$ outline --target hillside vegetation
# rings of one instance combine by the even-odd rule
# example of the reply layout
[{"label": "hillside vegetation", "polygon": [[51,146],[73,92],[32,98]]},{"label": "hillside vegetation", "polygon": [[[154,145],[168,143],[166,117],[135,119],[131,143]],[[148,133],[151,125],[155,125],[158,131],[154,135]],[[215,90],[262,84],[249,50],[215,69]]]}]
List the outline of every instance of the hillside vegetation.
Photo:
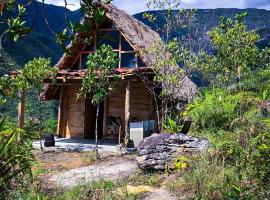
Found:
[{"label": "hillside vegetation", "polygon": [[[248,12],[248,16],[246,19],[246,23],[249,30],[257,30],[261,37],[259,44],[262,48],[269,45],[270,31],[270,11],[257,9],[198,9],[196,15],[196,19],[193,25],[194,26],[193,30],[194,39],[192,42],[194,45],[194,52],[203,49],[210,51],[212,50],[209,38],[208,38],[207,33],[210,29],[218,24],[220,15],[227,17],[233,17],[236,13]],[[19,66],[23,66],[27,61],[37,57],[44,57],[51,58],[53,64],[55,64],[61,56],[63,52],[61,48],[56,44],[54,35],[50,31],[47,26],[42,15],[42,4],[38,1],[38,16],[34,27],[34,31],[28,36],[16,43],[9,42],[7,37],[4,41],[4,49]],[[63,30],[66,26],[66,22],[64,18],[64,8],[62,7],[51,5],[46,5],[46,11],[48,13],[48,20],[52,29],[57,33]],[[144,13],[135,14],[134,17],[156,30],[164,25],[164,15],[167,11],[150,11],[147,13],[151,13],[158,17],[157,23],[151,23],[143,17]],[[76,11],[68,11],[68,18],[73,22],[78,22],[81,18],[81,14],[80,9]],[[186,34],[188,30],[182,29],[178,29],[171,34],[170,38],[176,37],[180,37],[180,38]],[[34,6],[28,6],[27,10],[29,14],[25,20],[30,24],[34,15]],[[176,10],[174,14],[178,14]],[[1,26],[0,31],[1,33]]]}]

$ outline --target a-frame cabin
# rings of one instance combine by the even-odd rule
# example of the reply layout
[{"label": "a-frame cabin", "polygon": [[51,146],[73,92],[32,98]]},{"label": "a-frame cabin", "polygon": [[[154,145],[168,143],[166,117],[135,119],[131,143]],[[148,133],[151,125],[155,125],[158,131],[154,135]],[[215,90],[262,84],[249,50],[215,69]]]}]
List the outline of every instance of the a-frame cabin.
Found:
[{"label": "a-frame cabin", "polygon": [[[81,85],[82,78],[85,73],[86,63],[88,54],[94,53],[98,45],[106,44],[111,46],[113,50],[118,55],[119,61],[113,72],[122,78],[115,83],[115,87],[104,102],[100,106],[100,110],[98,118],[98,134],[100,138],[105,138],[111,136],[112,131],[108,130],[108,120],[117,119],[120,130],[117,130],[114,134],[124,133],[128,130],[129,122],[134,121],[156,120],[157,109],[155,106],[157,102],[154,102],[153,94],[143,80],[153,80],[154,73],[151,68],[151,64],[154,59],[154,55],[147,51],[140,55],[141,50],[149,49],[155,43],[162,44],[159,34],[152,30],[141,22],[110,4],[101,3],[99,5],[105,9],[107,21],[104,27],[100,32],[103,35],[107,35],[110,37],[104,37],[94,36],[95,39],[92,45],[86,45],[80,42],[80,34],[77,35],[77,42],[68,47],[72,54],[64,54],[56,66],[59,69],[57,75],[57,83],[51,83],[47,85],[44,94],[45,100],[59,100],[58,129],[58,136],[68,138],[94,138],[95,131],[96,107],[92,104],[90,99],[81,98],[77,100],[77,94]],[[191,90],[195,89],[195,85],[187,78],[188,86]],[[114,38],[109,40],[104,38]]]}]

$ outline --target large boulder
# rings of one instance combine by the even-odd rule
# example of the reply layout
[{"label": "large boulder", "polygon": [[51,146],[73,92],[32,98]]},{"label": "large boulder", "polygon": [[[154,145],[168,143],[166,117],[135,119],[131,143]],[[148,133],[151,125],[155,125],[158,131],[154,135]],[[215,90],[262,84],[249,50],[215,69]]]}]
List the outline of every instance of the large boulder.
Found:
[{"label": "large boulder", "polygon": [[145,138],[138,146],[138,152],[137,163],[139,168],[146,170],[162,170],[169,166],[172,170],[174,167],[174,159],[179,156],[184,155],[196,153],[203,151],[210,147],[210,143],[208,140],[201,138],[193,137],[183,134],[180,133],[176,134],[155,134],[150,137]]}]

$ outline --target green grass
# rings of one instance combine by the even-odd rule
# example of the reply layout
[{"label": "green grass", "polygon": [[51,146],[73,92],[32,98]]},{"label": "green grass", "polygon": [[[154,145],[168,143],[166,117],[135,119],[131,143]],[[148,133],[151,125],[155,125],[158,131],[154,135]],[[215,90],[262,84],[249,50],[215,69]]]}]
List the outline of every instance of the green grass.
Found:
[{"label": "green grass", "polygon": [[[163,181],[164,177],[161,173],[153,172],[146,173],[141,171],[138,171],[127,179],[119,182],[102,180],[93,182],[89,184],[81,185],[76,186],[68,190],[63,190],[59,188],[55,187],[52,191],[48,192],[43,191],[38,184],[29,188],[19,188],[15,191],[11,192],[7,199],[9,200],[13,199],[28,200],[34,200],[38,199],[43,200],[52,200],[50,199],[59,200],[86,200],[90,199],[103,200],[134,200],[141,199],[144,194],[132,194],[128,193],[126,188],[128,184],[129,185],[136,186],[141,185],[145,185],[153,187],[159,187]],[[41,166],[37,164],[38,168],[34,174],[39,175],[46,173],[46,171]]]}]

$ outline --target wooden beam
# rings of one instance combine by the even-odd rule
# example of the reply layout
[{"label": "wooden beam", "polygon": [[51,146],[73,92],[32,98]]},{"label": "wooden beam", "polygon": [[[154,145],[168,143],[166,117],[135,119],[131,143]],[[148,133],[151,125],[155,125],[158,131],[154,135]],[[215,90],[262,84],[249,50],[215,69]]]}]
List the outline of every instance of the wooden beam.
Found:
[{"label": "wooden beam", "polygon": [[58,119],[57,134],[60,137],[64,136],[62,135],[62,131],[63,115],[63,111],[64,95],[64,91],[63,87],[61,87],[60,96],[58,111]]},{"label": "wooden beam", "polygon": [[18,105],[18,128],[22,129],[24,128],[25,112],[25,93],[24,91],[20,91],[19,93],[18,91],[18,96],[20,99],[20,101]]},{"label": "wooden beam", "polygon": [[128,137],[130,137],[129,132],[129,127],[130,111],[130,94],[131,82],[129,79],[126,85],[125,100],[125,145],[127,146],[128,143],[130,138]]},{"label": "wooden beam", "polygon": [[67,127],[68,113],[68,109],[67,109],[69,98],[68,93],[68,89],[67,87],[63,87],[64,91],[63,98],[63,113],[62,111],[63,115],[62,128],[61,127],[62,131],[61,129],[62,133],[62,137],[67,137]]},{"label": "wooden beam", "polygon": [[66,128],[67,112],[67,107],[68,95],[66,93],[67,88],[63,86],[61,89],[59,105],[58,116],[58,120],[57,135],[61,137],[66,137]]}]

